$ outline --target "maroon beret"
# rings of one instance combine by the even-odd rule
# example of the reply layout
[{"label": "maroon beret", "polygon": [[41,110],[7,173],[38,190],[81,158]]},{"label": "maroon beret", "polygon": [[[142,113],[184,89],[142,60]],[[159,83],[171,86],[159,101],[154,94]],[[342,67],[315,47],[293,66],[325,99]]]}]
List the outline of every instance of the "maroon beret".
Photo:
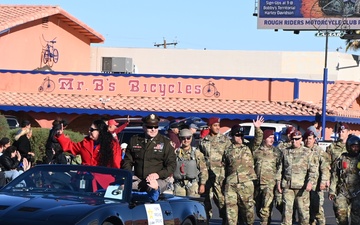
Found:
[{"label": "maroon beret", "polygon": [[301,138],[302,137],[302,133],[300,131],[296,130],[293,130],[295,131],[291,133],[291,138]]},{"label": "maroon beret", "polygon": [[220,118],[216,117],[213,117],[209,119],[208,122],[208,126],[210,126],[215,123],[220,123]]},{"label": "maroon beret", "polygon": [[274,131],[269,129],[265,130],[264,129],[263,136],[263,140],[267,139],[269,136],[274,135]]},{"label": "maroon beret", "polygon": [[296,130],[295,127],[291,126],[290,126],[288,127],[287,127],[286,131],[286,135],[288,135],[295,131]]},{"label": "maroon beret", "polygon": [[315,138],[315,135],[313,131],[309,130],[308,130],[304,133],[303,138],[304,140],[308,138],[309,136],[313,135]]},{"label": "maroon beret", "polygon": [[349,128],[348,124],[343,123],[339,125],[338,129],[338,133],[342,132],[341,131],[346,129],[349,130]]}]

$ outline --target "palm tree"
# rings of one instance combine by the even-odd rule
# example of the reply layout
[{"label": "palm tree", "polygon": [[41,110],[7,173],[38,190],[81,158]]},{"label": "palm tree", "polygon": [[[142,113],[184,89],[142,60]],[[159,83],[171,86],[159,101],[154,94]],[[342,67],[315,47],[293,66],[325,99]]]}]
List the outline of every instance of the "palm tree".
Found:
[{"label": "palm tree", "polygon": [[347,52],[349,50],[356,51],[360,49],[360,30],[351,30],[353,31],[348,31],[352,33],[349,35],[353,35],[354,38],[348,39],[346,39],[346,46],[345,51]]}]

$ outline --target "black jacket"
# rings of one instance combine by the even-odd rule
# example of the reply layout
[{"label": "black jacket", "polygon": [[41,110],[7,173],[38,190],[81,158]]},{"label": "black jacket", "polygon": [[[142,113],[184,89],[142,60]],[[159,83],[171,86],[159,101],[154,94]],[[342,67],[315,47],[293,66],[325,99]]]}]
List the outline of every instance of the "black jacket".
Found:
[{"label": "black jacket", "polygon": [[125,156],[123,162],[122,168],[131,171],[134,165],[134,174],[141,179],[145,179],[149,174],[153,173],[157,173],[160,179],[164,179],[168,177],[174,173],[176,165],[176,160],[175,149],[171,144],[169,139],[163,135],[159,134],[152,139],[147,141],[144,134],[142,135],[135,135],[131,138],[126,150]]},{"label": "black jacket", "polygon": [[11,158],[10,156],[4,154],[0,156],[0,164],[3,170],[5,171],[14,170],[12,169],[17,169],[20,163],[20,160],[19,162],[15,156],[15,158]]},{"label": "black jacket", "polygon": [[23,134],[18,140],[13,143],[13,147],[14,145],[20,153],[23,159],[28,157],[28,153],[31,152],[31,148],[30,141],[27,136],[27,135]]}]

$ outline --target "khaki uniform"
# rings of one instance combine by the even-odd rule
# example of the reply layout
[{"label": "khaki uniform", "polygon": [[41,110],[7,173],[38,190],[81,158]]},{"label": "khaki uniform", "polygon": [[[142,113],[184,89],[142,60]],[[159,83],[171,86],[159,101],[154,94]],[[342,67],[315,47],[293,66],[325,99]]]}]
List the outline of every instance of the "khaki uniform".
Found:
[{"label": "khaki uniform", "polygon": [[358,169],[359,159],[357,155],[356,157],[350,156],[347,152],[344,153],[333,163],[331,177],[331,183],[329,193],[335,195],[336,203],[334,200],[334,209],[335,215],[337,219],[337,224],[342,225],[348,225],[349,223],[348,217],[350,208],[351,208],[350,216],[351,218],[351,225],[356,225],[360,224],[360,188],[359,167]]},{"label": "khaki uniform", "polygon": [[323,205],[324,203],[324,191],[320,189],[320,184],[326,184],[330,179],[330,160],[327,153],[323,151],[323,149],[317,145],[314,145],[314,147],[310,149],[313,153],[314,160],[316,160],[319,166],[317,172],[317,185],[313,187],[313,189],[310,193],[310,223],[315,223],[316,220],[319,225],[325,225],[326,223]]},{"label": "khaki uniform", "polygon": [[204,154],[208,169],[209,174],[209,178],[206,183],[205,200],[204,202],[206,210],[208,213],[208,218],[212,217],[211,216],[211,203],[210,199],[213,199],[215,203],[219,210],[219,216],[224,219],[226,219],[226,215],[225,200],[222,190],[225,177],[224,158],[224,153],[226,149],[228,149],[231,144],[230,139],[220,133],[213,136],[209,135],[205,136],[201,141],[199,145],[200,150]]},{"label": "khaki uniform", "polygon": [[276,180],[281,182],[281,184],[283,195],[284,207],[282,215],[282,225],[291,225],[293,218],[292,219],[294,203],[297,208],[299,215],[299,221],[301,225],[309,225],[309,220],[310,194],[305,189],[308,182],[310,182],[314,185],[316,185],[316,171],[318,166],[312,155],[311,149],[301,146],[298,148],[289,147],[284,150],[280,166],[276,176]]},{"label": "khaki uniform", "polygon": [[[253,153],[254,162],[255,170],[257,176],[257,180],[255,188],[255,193],[256,209],[257,215],[260,219],[261,225],[265,225],[270,224],[274,197],[274,191],[276,188],[276,182],[274,178],[275,177],[280,164],[281,156],[282,155],[280,150],[274,147],[267,148],[264,146],[259,147],[261,148],[256,149]],[[263,134],[262,130],[258,127],[255,132],[255,141],[262,140]]]},{"label": "khaki uniform", "polygon": [[254,201],[253,197],[254,189],[253,180],[256,180],[256,175],[254,169],[254,163],[251,151],[247,146],[243,144],[238,147],[233,144],[225,151],[226,178],[225,193],[226,210],[228,223],[230,225],[244,224],[244,222],[247,224],[254,224]]},{"label": "khaki uniform", "polygon": [[[199,184],[201,185],[205,185],[208,178],[208,172],[204,156],[198,149],[192,147],[190,150],[186,151],[181,148],[176,152],[177,159],[177,167],[179,166],[181,168],[176,168],[174,175],[174,194],[181,196],[189,196],[198,197],[200,196],[198,192],[199,188]],[[184,168],[185,164],[180,162],[187,162],[191,161],[193,159],[196,164],[196,168]],[[187,176],[186,171],[188,169],[195,170],[196,178],[192,175],[193,176]],[[177,175],[177,170],[182,174]],[[182,179],[177,179],[179,175]]]}]

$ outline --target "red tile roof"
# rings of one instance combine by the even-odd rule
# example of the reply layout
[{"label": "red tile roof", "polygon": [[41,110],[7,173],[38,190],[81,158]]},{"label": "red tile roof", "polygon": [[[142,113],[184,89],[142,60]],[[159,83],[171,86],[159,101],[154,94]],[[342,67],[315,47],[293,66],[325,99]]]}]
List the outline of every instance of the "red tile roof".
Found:
[{"label": "red tile roof", "polygon": [[105,40],[103,36],[95,31],[84,23],[74,17],[59,7],[57,6],[19,5],[0,5],[0,32],[10,28],[36,20],[56,15],[59,18],[65,22],[70,26],[75,28],[81,33],[89,38],[91,43],[101,43]]},{"label": "red tile roof", "polygon": [[[150,97],[139,97],[129,96],[129,97],[118,95],[114,96],[92,95],[64,94],[57,95],[48,93],[25,93],[3,92],[0,95],[0,105],[37,107],[63,108],[84,109],[115,110],[138,111],[152,111],[163,112],[186,113],[200,113],[237,114],[253,114],[295,116],[313,116],[317,113],[321,113],[321,106],[297,100],[293,102],[250,101],[211,99],[201,99]],[[329,109],[327,114],[334,117],[339,115],[355,117],[359,118],[360,114],[349,111]],[[109,101],[103,102],[99,100],[101,98]]]}]

